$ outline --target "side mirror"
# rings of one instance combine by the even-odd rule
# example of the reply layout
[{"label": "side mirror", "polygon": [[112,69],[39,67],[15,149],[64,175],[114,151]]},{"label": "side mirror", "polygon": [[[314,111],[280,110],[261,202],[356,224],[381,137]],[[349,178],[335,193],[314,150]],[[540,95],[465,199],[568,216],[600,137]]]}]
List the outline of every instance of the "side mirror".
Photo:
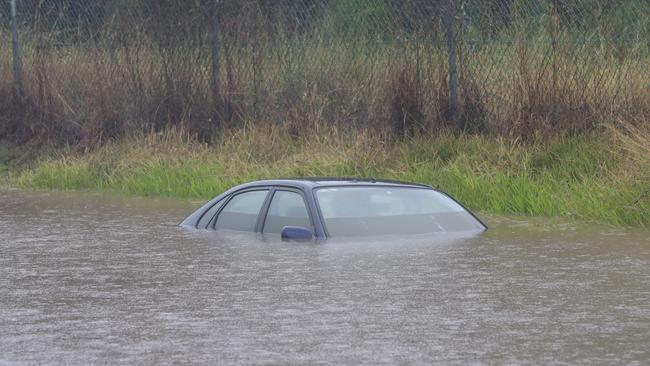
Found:
[{"label": "side mirror", "polygon": [[284,240],[309,240],[313,239],[313,233],[311,230],[304,227],[296,226],[284,226],[281,232],[281,238]]}]

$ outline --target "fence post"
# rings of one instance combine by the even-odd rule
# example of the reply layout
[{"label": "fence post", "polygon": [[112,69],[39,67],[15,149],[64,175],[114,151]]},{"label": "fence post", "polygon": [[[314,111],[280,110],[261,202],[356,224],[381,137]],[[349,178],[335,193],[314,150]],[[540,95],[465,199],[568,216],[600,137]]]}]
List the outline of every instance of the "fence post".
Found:
[{"label": "fence post", "polygon": [[19,49],[16,15],[16,0],[11,0],[11,14],[12,42],[13,64],[13,70],[15,90],[17,96],[22,99],[24,95],[23,93],[22,76],[22,66]]},{"label": "fence post", "polygon": [[210,13],[210,30],[209,35],[211,54],[211,90],[213,106],[215,110],[219,107],[221,94],[220,91],[220,50],[219,27],[218,11],[217,7],[220,0],[213,0],[210,4],[209,15]]},{"label": "fence post", "polygon": [[458,79],[456,53],[456,42],[454,29],[455,23],[455,0],[447,0],[446,3],[445,22],[448,53],[449,81],[449,115],[454,124],[454,128],[460,129],[458,115],[459,106],[458,97]]}]

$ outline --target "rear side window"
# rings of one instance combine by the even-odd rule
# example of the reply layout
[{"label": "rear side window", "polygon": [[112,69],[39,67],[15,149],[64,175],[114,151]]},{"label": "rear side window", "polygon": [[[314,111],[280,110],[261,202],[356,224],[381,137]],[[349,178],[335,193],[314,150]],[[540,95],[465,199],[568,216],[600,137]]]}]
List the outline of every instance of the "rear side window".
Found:
[{"label": "rear side window", "polygon": [[259,191],[251,191],[238,194],[233,197],[226,205],[217,218],[215,229],[221,229],[241,231],[254,231],[259,213],[269,190],[261,190]]},{"label": "rear side window", "polygon": [[273,196],[266,218],[263,231],[265,233],[280,233],[283,227],[288,226],[299,226],[307,228],[311,228],[311,224],[305,203],[301,194],[289,191],[276,191]]}]

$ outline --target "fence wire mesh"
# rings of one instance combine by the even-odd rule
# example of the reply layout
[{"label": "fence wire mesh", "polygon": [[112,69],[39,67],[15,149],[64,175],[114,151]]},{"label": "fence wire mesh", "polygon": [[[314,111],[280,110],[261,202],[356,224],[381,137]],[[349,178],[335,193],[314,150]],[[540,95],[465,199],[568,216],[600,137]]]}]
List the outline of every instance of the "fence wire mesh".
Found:
[{"label": "fence wire mesh", "polygon": [[[607,119],[645,119],[650,111],[650,2],[644,0],[166,0],[16,0],[16,18],[25,96],[21,105],[29,105],[29,112],[13,112],[1,121],[0,135],[45,131],[82,140],[120,135],[132,128],[158,129],[179,124],[207,137],[223,126],[247,123],[285,123],[298,126],[336,124],[360,126],[387,126],[400,135],[435,129],[445,124],[475,132],[584,131]],[[2,44],[0,62],[2,108],[7,110],[18,102],[8,94],[13,86],[10,5],[4,0],[0,9]],[[457,69],[457,83],[449,73]]]}]

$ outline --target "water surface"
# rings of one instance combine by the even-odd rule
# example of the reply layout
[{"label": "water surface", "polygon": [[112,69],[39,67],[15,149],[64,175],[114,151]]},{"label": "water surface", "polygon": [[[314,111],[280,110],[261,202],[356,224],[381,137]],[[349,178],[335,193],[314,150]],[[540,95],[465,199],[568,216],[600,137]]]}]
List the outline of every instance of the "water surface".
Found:
[{"label": "water surface", "polygon": [[492,230],[476,238],[329,241],[317,244],[284,242],[252,236],[188,231],[175,226],[202,202],[119,197],[98,194],[40,193],[0,190],[0,364],[70,364],[109,363],[170,364],[179,362],[249,364],[342,364],[519,363],[648,364],[650,357],[650,231],[639,229],[626,229],[549,220],[484,217]]}]

